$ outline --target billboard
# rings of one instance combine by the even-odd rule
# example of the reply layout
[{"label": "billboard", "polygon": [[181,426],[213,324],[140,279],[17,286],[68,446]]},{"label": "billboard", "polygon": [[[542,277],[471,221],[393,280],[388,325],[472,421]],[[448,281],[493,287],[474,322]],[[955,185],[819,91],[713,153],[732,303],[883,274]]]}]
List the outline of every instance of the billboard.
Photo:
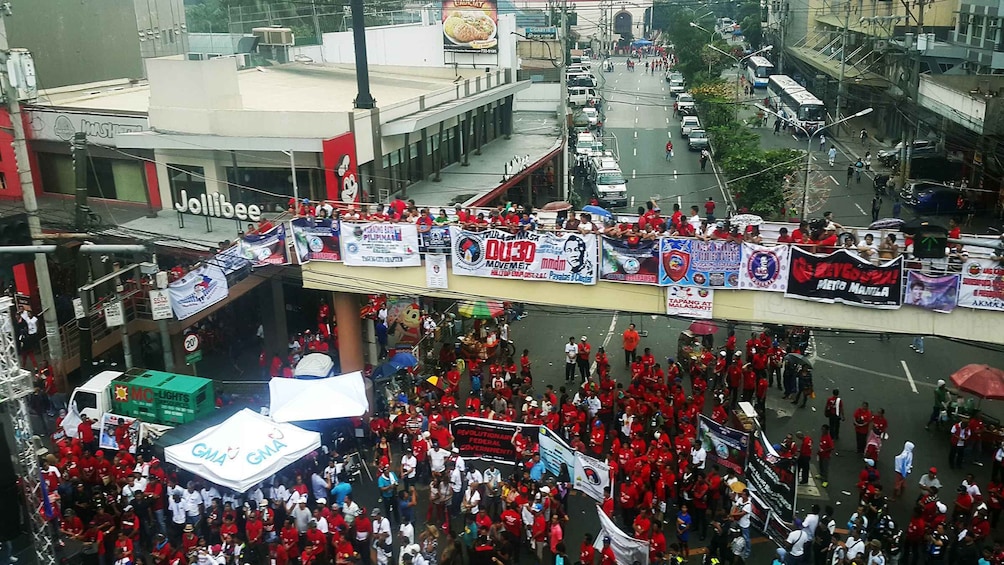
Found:
[{"label": "billboard", "polygon": [[444,50],[450,52],[459,52],[493,54],[498,54],[498,13],[496,0],[443,0],[442,10]]},{"label": "billboard", "polygon": [[355,144],[354,133],[348,132],[336,137],[322,141],[322,156],[325,173],[327,199],[342,202],[358,202],[360,194],[358,167]]},{"label": "billboard", "polygon": [[737,242],[718,240],[704,241],[695,239],[679,238],[662,238],[660,244],[659,285],[681,285],[711,288],[723,288],[734,289],[739,288],[739,275],[741,260],[741,245]]},{"label": "billboard", "polygon": [[451,226],[452,250],[452,275],[582,284],[587,285],[596,284],[597,276],[598,237],[594,234],[535,232],[513,234],[506,231],[491,229],[481,232],[466,231],[456,226]]}]

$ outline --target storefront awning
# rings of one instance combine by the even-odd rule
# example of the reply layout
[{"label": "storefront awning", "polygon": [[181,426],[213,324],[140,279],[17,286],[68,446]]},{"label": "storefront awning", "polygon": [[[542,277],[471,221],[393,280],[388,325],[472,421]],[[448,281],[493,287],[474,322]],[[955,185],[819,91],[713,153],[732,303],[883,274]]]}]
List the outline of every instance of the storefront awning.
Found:
[{"label": "storefront awning", "polygon": [[503,85],[481,93],[437,105],[389,122],[381,126],[381,133],[386,136],[418,132],[425,128],[436,125],[443,121],[456,117],[476,108],[510,96],[531,86],[531,81],[522,81]]},{"label": "storefront awning", "polygon": [[467,205],[474,206],[486,206],[495,199],[505,194],[508,190],[522,181],[528,176],[535,172],[540,166],[548,162],[561,153],[564,146],[559,140],[556,144],[555,148],[543,156],[539,158],[518,174],[509,179],[486,194],[479,196]]},{"label": "storefront awning", "polygon": [[322,140],[313,138],[269,137],[225,136],[188,134],[151,131],[130,133],[115,135],[115,145],[120,149],[202,150],[223,151],[289,151],[322,153]]}]

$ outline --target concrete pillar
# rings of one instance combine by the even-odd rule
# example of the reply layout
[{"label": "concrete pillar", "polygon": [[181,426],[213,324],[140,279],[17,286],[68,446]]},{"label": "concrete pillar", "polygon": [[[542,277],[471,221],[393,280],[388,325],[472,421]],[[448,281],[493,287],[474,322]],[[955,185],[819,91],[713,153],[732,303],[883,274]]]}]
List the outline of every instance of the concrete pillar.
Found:
[{"label": "concrete pillar", "polygon": [[364,335],[364,339],[366,347],[366,359],[370,365],[376,366],[378,363],[379,352],[377,340],[375,334],[375,324],[374,320],[368,318],[363,321]]},{"label": "concrete pillar", "polygon": [[270,360],[272,355],[277,352],[284,357],[287,348],[288,338],[284,292],[281,277],[276,276],[270,279],[268,286],[263,285],[259,287],[262,303],[266,305],[261,312],[266,351]]},{"label": "concrete pillar", "polygon": [[348,293],[334,292],[332,296],[332,303],[338,330],[338,350],[342,372],[344,373],[363,369],[365,365],[363,351],[363,339],[359,312],[360,308],[359,301],[356,295]]}]

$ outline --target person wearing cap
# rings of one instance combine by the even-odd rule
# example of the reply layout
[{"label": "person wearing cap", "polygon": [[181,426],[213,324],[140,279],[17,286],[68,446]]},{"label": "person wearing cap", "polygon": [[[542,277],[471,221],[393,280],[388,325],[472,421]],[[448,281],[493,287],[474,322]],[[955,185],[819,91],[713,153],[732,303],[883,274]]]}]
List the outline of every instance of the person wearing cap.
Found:
[{"label": "person wearing cap", "polygon": [[586,335],[581,336],[579,344],[577,345],[576,362],[578,367],[581,380],[583,383],[587,381],[590,373],[591,346]]},{"label": "person wearing cap", "polygon": [[617,565],[617,558],[612,548],[610,536],[604,536],[602,541],[603,545],[600,551],[600,565]]},{"label": "person wearing cap", "polygon": [[932,489],[935,489],[934,492],[943,488],[940,480],[937,475],[938,472],[936,467],[930,467],[927,473],[921,476],[918,485],[924,495],[928,495],[932,493]]},{"label": "person wearing cap", "polygon": [[930,430],[931,424],[935,425],[937,429],[940,429],[941,416],[942,412],[947,413],[949,406],[951,395],[947,388],[945,379],[938,379],[936,388],[933,393],[934,399],[934,404],[927,424],[924,430]]},{"label": "person wearing cap", "polygon": [[568,343],[564,346],[565,356],[565,383],[572,382],[574,379],[579,349],[575,342],[575,337],[568,337]]}]

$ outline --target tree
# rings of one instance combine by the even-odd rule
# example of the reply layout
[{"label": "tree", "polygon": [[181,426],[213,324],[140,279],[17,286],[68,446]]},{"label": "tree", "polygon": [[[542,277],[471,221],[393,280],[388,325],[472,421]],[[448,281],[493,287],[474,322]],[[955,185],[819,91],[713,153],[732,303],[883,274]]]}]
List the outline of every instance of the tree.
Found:
[{"label": "tree", "polygon": [[740,208],[769,219],[781,218],[784,206],[783,183],[785,177],[797,168],[802,159],[800,152],[788,149],[781,149],[765,151],[756,150],[732,153],[722,160],[722,167],[732,180],[728,181],[728,186]]}]

